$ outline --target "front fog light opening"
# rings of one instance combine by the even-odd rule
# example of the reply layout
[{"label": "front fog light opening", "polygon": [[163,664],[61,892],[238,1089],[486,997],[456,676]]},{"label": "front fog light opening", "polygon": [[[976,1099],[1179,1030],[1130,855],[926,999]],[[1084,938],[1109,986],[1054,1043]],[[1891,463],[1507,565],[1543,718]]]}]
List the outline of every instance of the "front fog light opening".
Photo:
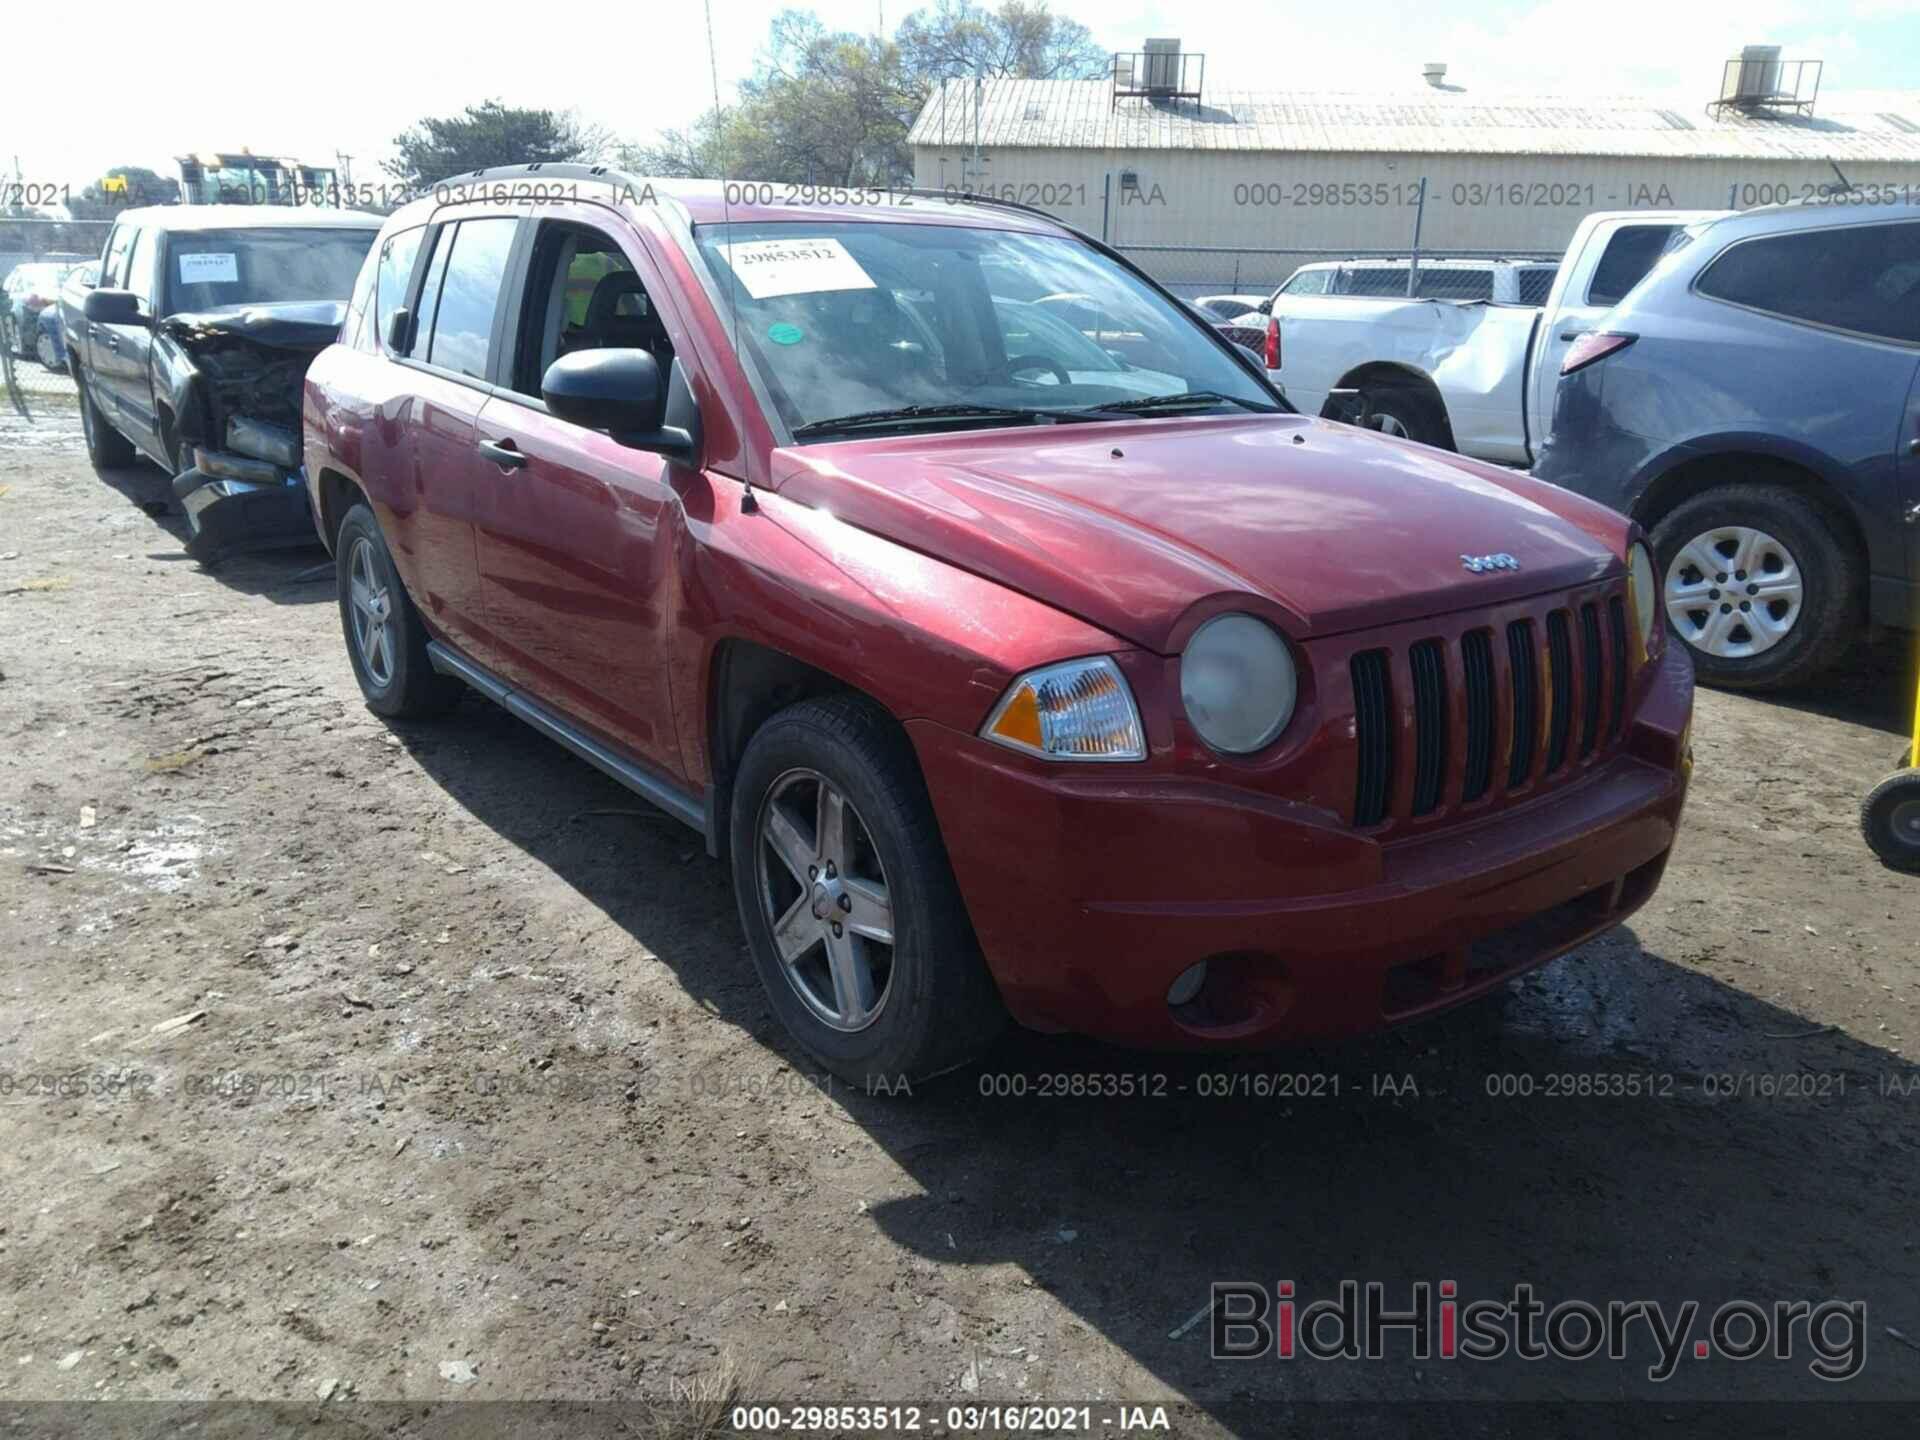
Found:
[{"label": "front fog light opening", "polygon": [[1177,1008],[1187,1005],[1197,998],[1205,984],[1208,968],[1207,962],[1202,960],[1189,968],[1177,977],[1167,992],[1166,999],[1169,1008]]}]

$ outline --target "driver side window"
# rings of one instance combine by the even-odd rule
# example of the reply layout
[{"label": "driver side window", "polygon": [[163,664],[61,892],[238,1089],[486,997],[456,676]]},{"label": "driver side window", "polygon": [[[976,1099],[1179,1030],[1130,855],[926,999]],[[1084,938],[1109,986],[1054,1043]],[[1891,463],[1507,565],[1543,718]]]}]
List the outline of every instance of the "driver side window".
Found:
[{"label": "driver side window", "polygon": [[642,348],[655,356],[664,379],[669,373],[674,354],[672,342],[641,276],[616,241],[602,232],[572,223],[548,222],[541,226],[529,272],[513,377],[514,390],[539,398],[543,375],[556,359],[583,349]]}]

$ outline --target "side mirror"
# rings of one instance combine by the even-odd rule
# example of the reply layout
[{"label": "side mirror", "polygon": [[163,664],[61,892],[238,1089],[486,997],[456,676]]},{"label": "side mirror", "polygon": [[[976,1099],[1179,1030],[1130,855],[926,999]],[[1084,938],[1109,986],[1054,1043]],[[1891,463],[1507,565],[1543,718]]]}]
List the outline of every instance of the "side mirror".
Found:
[{"label": "side mirror", "polygon": [[549,410],[558,417],[588,428],[607,431],[617,444],[657,453],[691,464],[696,463],[697,439],[689,427],[664,425],[669,391],[655,357],[647,350],[628,348],[578,350],[555,360],[542,377],[542,396]]},{"label": "side mirror", "polygon": [[1260,302],[1257,307],[1257,313],[1264,315],[1271,315],[1274,301],[1271,296]]},{"label": "side mirror", "polygon": [[140,313],[137,297],[130,291],[122,289],[96,288],[88,293],[83,304],[83,313],[88,321],[98,324],[145,326],[152,322]]},{"label": "side mirror", "polygon": [[385,338],[387,350],[394,355],[403,355],[407,353],[411,315],[410,308],[402,306],[394,309],[390,314],[387,331]]}]

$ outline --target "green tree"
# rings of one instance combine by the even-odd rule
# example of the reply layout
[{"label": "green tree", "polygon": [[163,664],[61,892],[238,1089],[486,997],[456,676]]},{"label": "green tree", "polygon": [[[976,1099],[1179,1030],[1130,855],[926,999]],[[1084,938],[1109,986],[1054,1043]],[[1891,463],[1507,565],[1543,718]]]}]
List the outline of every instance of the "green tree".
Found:
[{"label": "green tree", "polygon": [[912,13],[902,23],[896,36],[906,68],[929,90],[943,77],[983,75],[988,78],[1093,79],[1107,75],[1111,57],[1095,43],[1089,29],[1080,23],[1051,13],[1044,0],[1007,0],[990,10],[970,0],[940,0],[932,10]]},{"label": "green tree", "polygon": [[582,162],[598,160],[609,142],[604,132],[568,112],[508,107],[494,99],[469,106],[458,116],[424,118],[394,139],[397,155],[383,162],[383,169],[403,184],[417,188],[488,167],[527,163]]},{"label": "green tree", "polygon": [[[181,185],[177,178],[165,176],[142,166],[114,166],[104,172],[99,180],[92,182],[70,200],[69,209],[75,220],[109,219],[120,210],[134,206],[178,204],[181,197]],[[109,180],[124,182],[124,189],[119,185],[107,186]]]},{"label": "green tree", "polygon": [[754,71],[738,85],[739,101],[724,112],[708,114],[689,131],[665,131],[650,145],[624,147],[621,164],[647,173],[673,177],[728,177],[830,185],[890,183],[910,177],[913,163],[905,138],[926,100],[943,78],[981,73],[991,77],[1095,78],[1106,73],[1108,59],[1082,24],[1050,13],[1044,0],[1007,0],[992,10],[970,0],[939,0],[934,8],[907,16],[893,38],[828,31],[815,14],[789,10],[778,15]]}]

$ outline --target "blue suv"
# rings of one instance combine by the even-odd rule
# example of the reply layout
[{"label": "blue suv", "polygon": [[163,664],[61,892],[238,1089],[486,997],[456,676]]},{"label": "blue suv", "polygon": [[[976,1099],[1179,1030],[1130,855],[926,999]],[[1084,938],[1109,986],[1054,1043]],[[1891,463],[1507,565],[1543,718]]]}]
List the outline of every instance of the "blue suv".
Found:
[{"label": "blue suv", "polygon": [[1868,624],[1920,629],[1920,205],[1849,201],[1752,211],[1679,231],[1661,261],[1595,331],[1577,337],[1562,365],[1551,429],[1533,474],[1627,513],[1648,528],[1671,629],[1690,646],[1703,681],[1759,690],[1800,683],[1839,658]]}]

